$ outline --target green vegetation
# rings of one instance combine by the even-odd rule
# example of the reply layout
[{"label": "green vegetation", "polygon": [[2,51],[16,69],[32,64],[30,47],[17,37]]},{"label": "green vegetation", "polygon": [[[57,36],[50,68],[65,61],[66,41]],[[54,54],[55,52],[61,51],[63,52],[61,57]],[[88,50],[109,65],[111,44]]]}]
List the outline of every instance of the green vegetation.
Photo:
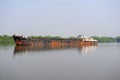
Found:
[{"label": "green vegetation", "polygon": [[[92,36],[92,38],[93,38],[97,40],[99,41],[97,42],[103,43],[107,43],[120,42],[120,36],[116,37],[117,38],[109,37],[104,37]],[[12,36],[4,35],[0,35],[0,45],[15,45],[15,43]],[[48,36],[31,36],[34,38],[51,38],[60,39],[63,37],[57,36],[52,36],[46,35]],[[76,39],[76,37],[71,36],[69,37],[67,38],[69,39]]]},{"label": "green vegetation", "polygon": [[57,39],[61,39],[63,37],[57,36],[52,36],[46,35],[48,36],[31,36],[34,38],[46,38],[51,39],[52,38]]},{"label": "green vegetation", "polygon": [[99,41],[97,42],[104,43],[112,43],[116,41],[116,38],[110,37],[103,37],[93,36],[91,37],[95,39]]},{"label": "green vegetation", "polygon": [[30,37],[37,38],[43,38],[43,36],[32,36]]},{"label": "green vegetation", "polygon": [[1,36],[0,34],[0,45],[14,45],[15,44],[12,36],[5,35]]},{"label": "green vegetation", "polygon": [[63,37],[57,36],[52,37],[56,39],[61,39]]},{"label": "green vegetation", "polygon": [[69,37],[67,38],[69,39],[76,39],[76,37],[71,36]]},{"label": "green vegetation", "polygon": [[120,44],[120,36],[116,37],[116,42],[119,42]]}]

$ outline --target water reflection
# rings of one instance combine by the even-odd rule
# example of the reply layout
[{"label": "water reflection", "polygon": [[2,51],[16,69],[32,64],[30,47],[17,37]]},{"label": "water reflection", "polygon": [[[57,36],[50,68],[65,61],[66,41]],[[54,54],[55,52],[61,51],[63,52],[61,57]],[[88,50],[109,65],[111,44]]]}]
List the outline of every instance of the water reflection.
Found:
[{"label": "water reflection", "polygon": [[74,49],[72,48],[76,49],[81,53],[86,54],[90,52],[95,51],[97,45],[91,45],[87,46],[89,45],[84,46],[86,45],[83,45],[79,46],[64,46],[60,47],[58,46],[54,47],[50,46],[15,46],[14,51],[14,56],[20,54],[26,54],[30,52],[34,52],[32,53],[43,51],[47,51],[58,50],[62,50],[69,49],[67,50],[72,49]]},{"label": "water reflection", "polygon": [[77,48],[79,52],[83,55],[86,55],[91,52],[96,51],[96,47],[98,47],[96,45],[93,45],[89,46],[82,46],[78,48]]}]

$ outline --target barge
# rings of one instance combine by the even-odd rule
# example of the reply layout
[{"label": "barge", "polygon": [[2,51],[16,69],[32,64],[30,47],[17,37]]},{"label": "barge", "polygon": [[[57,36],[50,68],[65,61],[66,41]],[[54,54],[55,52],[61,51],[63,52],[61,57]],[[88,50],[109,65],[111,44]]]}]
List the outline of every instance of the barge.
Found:
[{"label": "barge", "polygon": [[96,40],[92,38],[85,37],[84,35],[79,35],[77,38],[73,39],[69,39],[63,38],[59,39],[53,38],[34,38],[30,36],[16,35],[14,34],[13,36],[16,46],[46,46],[46,45],[54,48],[55,47],[59,47],[70,46],[74,46],[72,47],[76,46],[87,45],[85,46],[90,45],[97,45],[97,40]]}]

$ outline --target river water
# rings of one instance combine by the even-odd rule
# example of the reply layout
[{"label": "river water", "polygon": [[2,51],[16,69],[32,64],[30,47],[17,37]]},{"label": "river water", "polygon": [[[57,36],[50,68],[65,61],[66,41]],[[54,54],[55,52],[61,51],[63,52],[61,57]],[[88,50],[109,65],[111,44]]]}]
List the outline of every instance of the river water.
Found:
[{"label": "river water", "polygon": [[101,43],[97,45],[99,46],[85,46],[77,48],[59,48],[55,49],[49,48],[42,48],[25,47],[5,46],[0,46],[0,80],[120,80],[120,44],[118,43]]}]

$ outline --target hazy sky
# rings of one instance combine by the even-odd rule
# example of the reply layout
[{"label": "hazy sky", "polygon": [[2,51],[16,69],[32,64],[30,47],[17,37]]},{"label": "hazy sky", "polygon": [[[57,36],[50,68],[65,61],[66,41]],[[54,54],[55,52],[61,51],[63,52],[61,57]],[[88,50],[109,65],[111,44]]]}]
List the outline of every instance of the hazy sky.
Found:
[{"label": "hazy sky", "polygon": [[15,33],[17,34],[28,35],[42,35],[63,36],[63,37],[68,36],[76,36],[80,34],[84,34],[90,36],[96,35],[99,36],[120,36],[120,0],[0,0],[0,35],[6,34],[11,35]]}]

